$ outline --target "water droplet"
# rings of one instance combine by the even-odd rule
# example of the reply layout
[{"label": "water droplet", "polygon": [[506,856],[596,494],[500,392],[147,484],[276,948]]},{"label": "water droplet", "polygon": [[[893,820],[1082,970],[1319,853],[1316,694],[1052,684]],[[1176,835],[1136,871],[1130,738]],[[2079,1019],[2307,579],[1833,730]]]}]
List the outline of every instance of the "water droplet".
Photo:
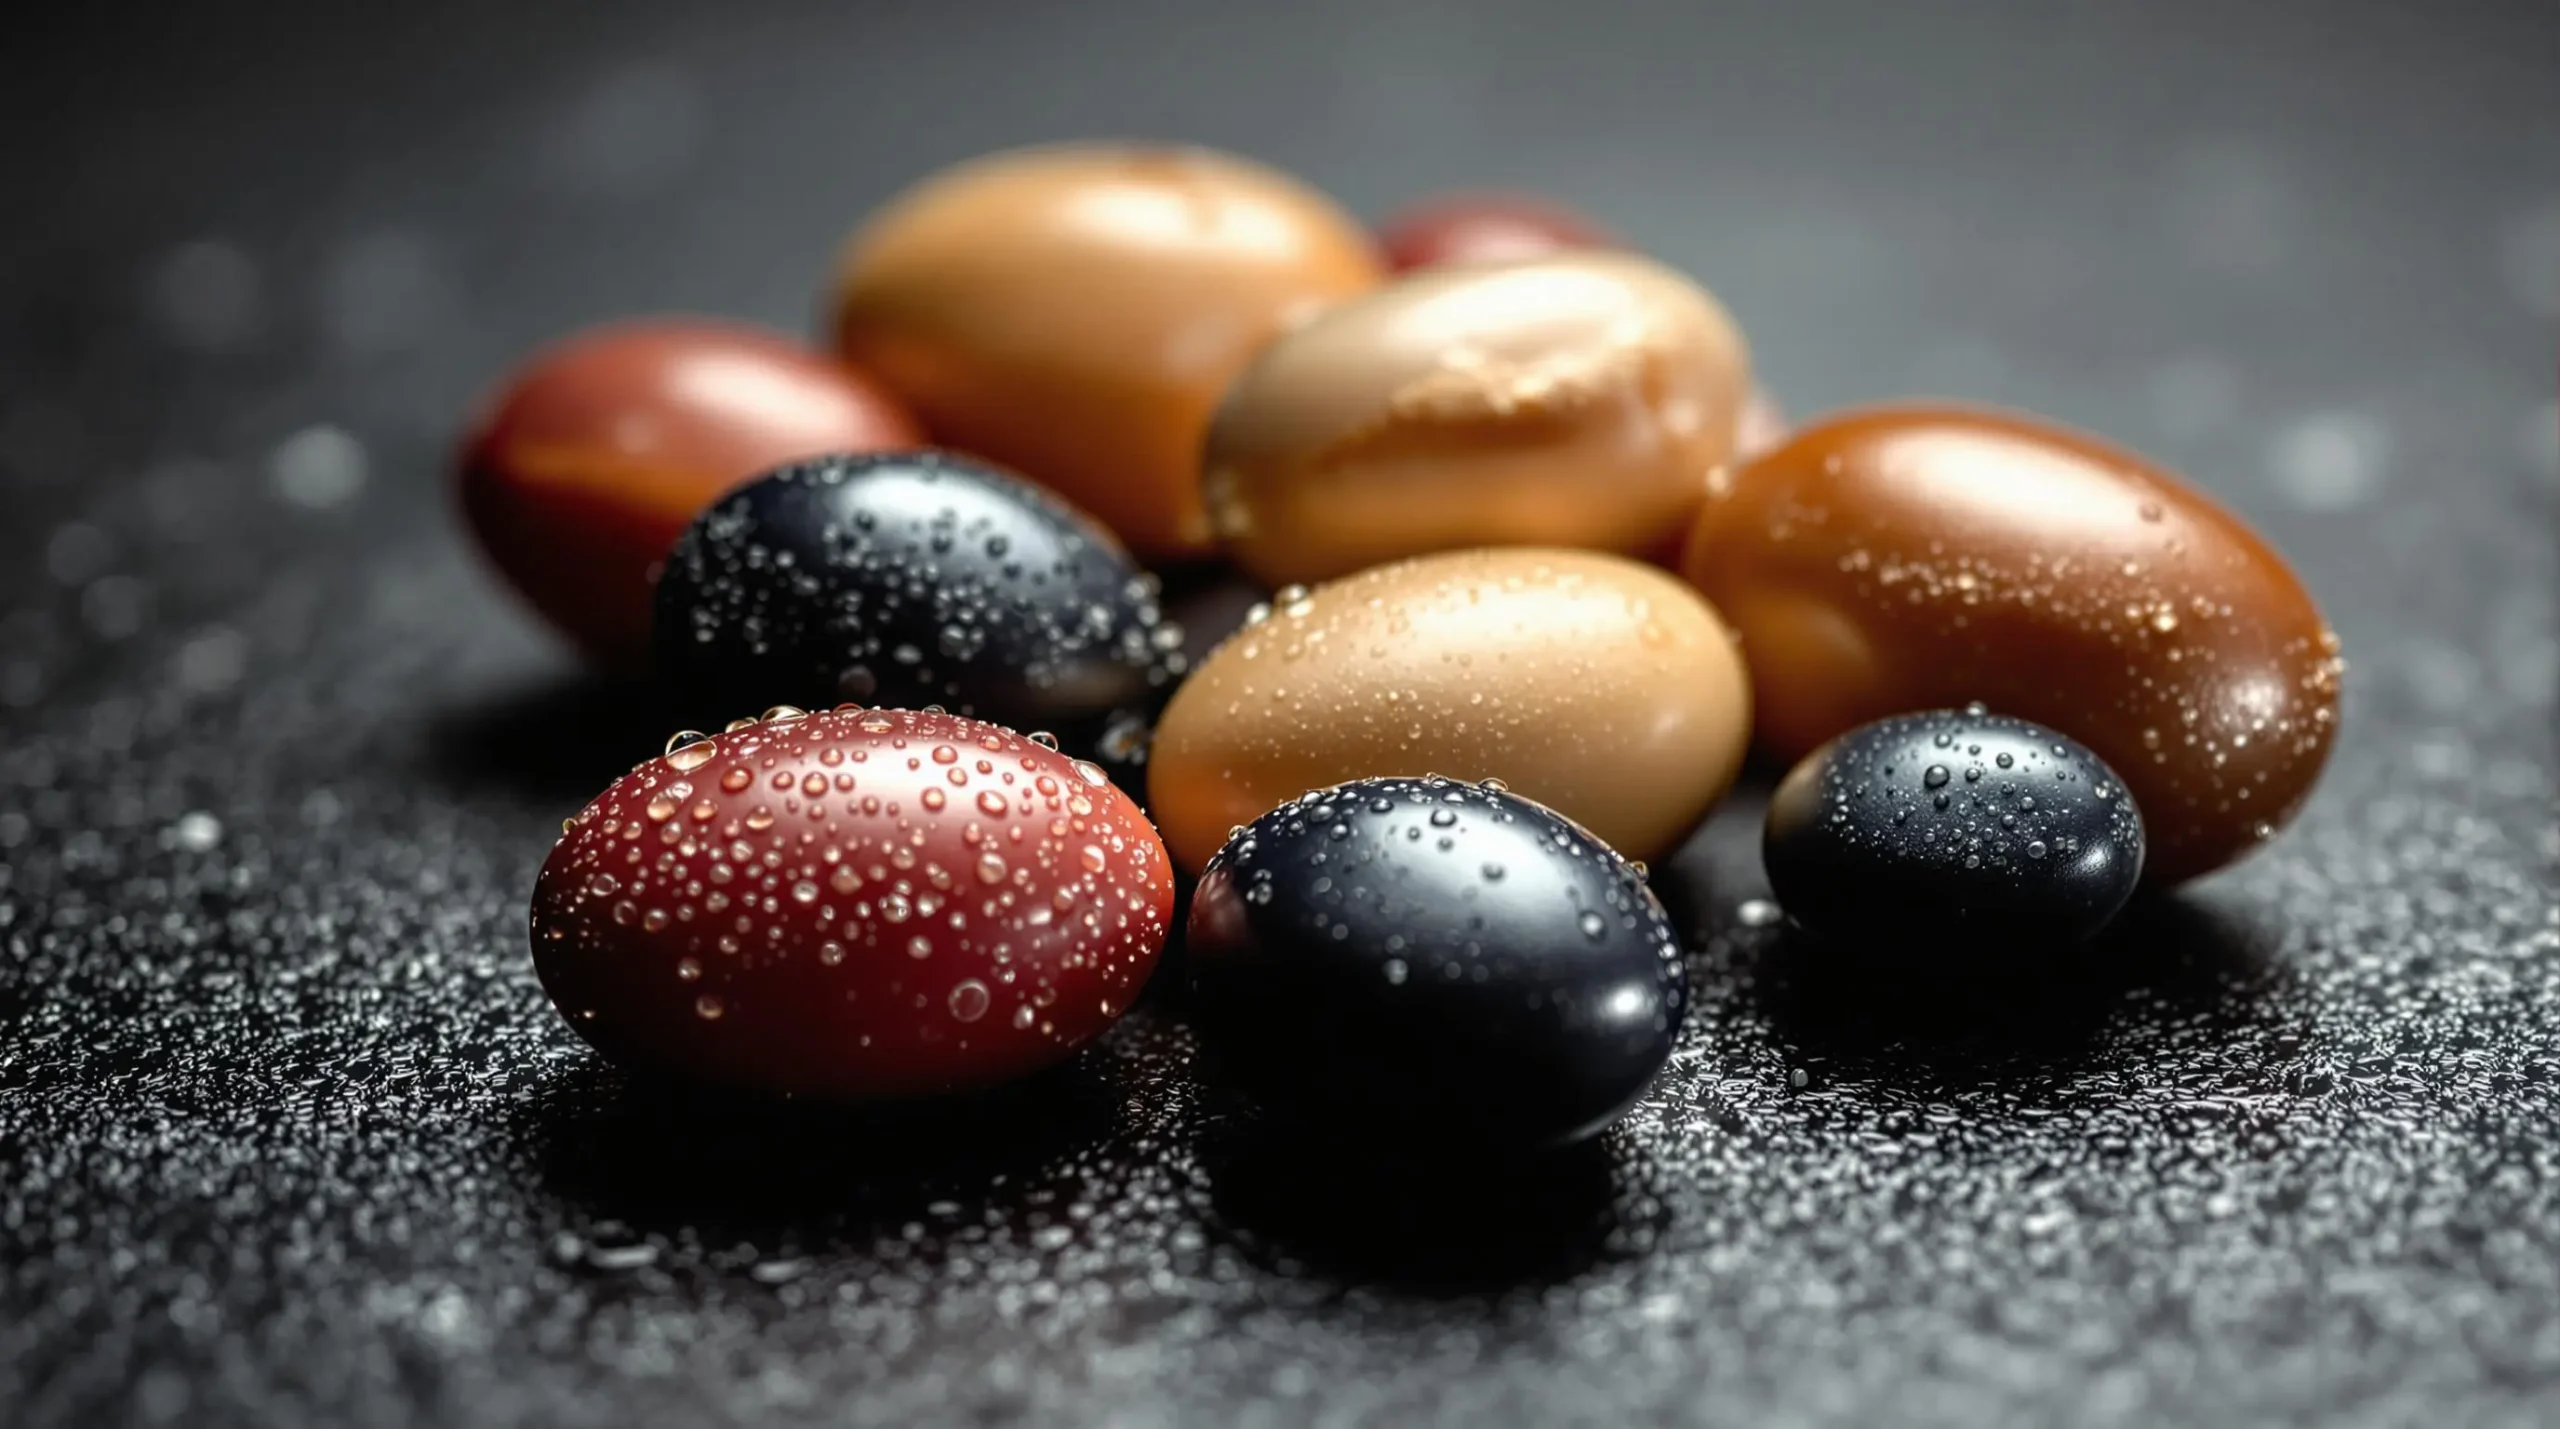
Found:
[{"label": "water droplet", "polygon": [[987,1011],[992,999],[988,988],[976,979],[965,979],[953,987],[948,998],[949,1007],[954,1019],[964,1023],[972,1023],[980,1019]]},{"label": "water droplet", "polygon": [[651,800],[645,809],[646,817],[653,823],[664,823],[673,818],[678,810],[677,802],[662,793]]},{"label": "water droplet", "polygon": [[994,852],[981,854],[976,864],[976,875],[981,882],[991,884],[1000,883],[1008,871],[1004,860]]},{"label": "water droplet", "polygon": [[886,921],[893,924],[902,923],[912,916],[913,907],[908,898],[896,891],[882,896],[878,906],[881,917]]},{"label": "water droplet", "polygon": [[941,789],[928,787],[919,796],[919,803],[929,812],[939,812],[946,807],[947,801],[945,794]]},{"label": "water droplet", "polygon": [[731,768],[720,777],[720,787],[726,792],[734,793],[742,791],[752,783],[753,776],[750,770],[742,765]]},{"label": "water droplet", "polygon": [[1946,766],[1933,764],[1927,767],[1924,773],[1924,786],[1933,789],[1940,788],[1949,782],[1951,775]]},{"label": "water droplet", "polygon": [[2049,852],[2047,844],[2041,840],[2030,840],[2025,847],[2025,852],[2030,859],[2043,859]]},{"label": "water droplet", "polygon": [[796,903],[806,906],[816,902],[820,894],[818,886],[812,882],[804,880],[794,884],[791,891],[791,896]]},{"label": "water droplet", "polygon": [[831,967],[840,965],[845,960],[846,950],[841,944],[833,941],[823,942],[818,951],[818,958],[822,965]]},{"label": "water droplet", "polygon": [[640,924],[645,932],[656,933],[664,930],[672,921],[670,914],[663,908],[650,908],[644,912]]},{"label": "water droplet", "polygon": [[1585,911],[1579,916],[1578,923],[1580,930],[1586,938],[1597,941],[1605,936],[1607,928],[1606,920],[1596,911]]},{"label": "water droplet", "polygon": [[1409,974],[1408,966],[1402,958],[1390,958],[1383,964],[1382,969],[1385,980],[1392,985],[1403,985]]},{"label": "water droplet", "polygon": [[699,961],[691,957],[686,957],[679,960],[675,967],[676,974],[680,981],[691,982],[699,980],[703,970]]},{"label": "water droplet", "polygon": [[1009,806],[1004,796],[996,791],[990,789],[981,791],[976,798],[976,805],[981,812],[990,817],[1003,817],[1008,812]]},{"label": "water droplet", "polygon": [[929,958],[935,949],[930,939],[920,934],[910,938],[906,946],[906,950],[911,959],[922,960]]},{"label": "water droplet", "polygon": [[1780,906],[1771,900],[1754,898],[1746,900],[1737,907],[1737,919],[1745,927],[1762,928],[1774,925],[1784,917]]},{"label": "water droplet", "polygon": [[1098,766],[1084,760],[1074,760],[1071,766],[1076,774],[1088,784],[1097,788],[1107,786],[1109,782],[1108,774]]},{"label": "water droplet", "polygon": [[177,847],[187,852],[200,854],[209,852],[220,844],[224,829],[218,818],[206,811],[196,810],[181,816],[172,826],[170,835]]},{"label": "water droplet", "polygon": [[1436,827],[1446,828],[1454,825],[1458,820],[1458,815],[1454,810],[1443,807],[1433,810],[1429,817],[1430,823]]},{"label": "water droplet", "polygon": [[707,1021],[719,1020],[724,1014],[725,1008],[721,1000],[715,996],[706,994],[697,998],[695,1005],[695,1010],[698,1017]]},{"label": "water droplet", "polygon": [[1506,870],[1503,865],[1497,862],[1486,862],[1481,869],[1481,875],[1487,881],[1500,881],[1505,875]]},{"label": "water droplet", "polygon": [[774,706],[765,711],[761,718],[767,723],[778,723],[794,721],[805,718],[808,712],[798,707],[786,704]]},{"label": "water droplet", "polygon": [[597,873],[590,877],[586,885],[589,895],[597,897],[607,897],[617,892],[620,886],[618,880],[610,873]]},{"label": "water droplet", "polygon": [[1103,872],[1107,865],[1107,856],[1102,848],[1096,845],[1087,844],[1080,850],[1079,859],[1081,865],[1087,872],[1097,874]]},{"label": "water droplet", "polygon": [[688,772],[699,767],[714,757],[717,752],[716,741],[701,732],[688,730],[680,732],[671,738],[664,751],[666,762],[676,770]]}]

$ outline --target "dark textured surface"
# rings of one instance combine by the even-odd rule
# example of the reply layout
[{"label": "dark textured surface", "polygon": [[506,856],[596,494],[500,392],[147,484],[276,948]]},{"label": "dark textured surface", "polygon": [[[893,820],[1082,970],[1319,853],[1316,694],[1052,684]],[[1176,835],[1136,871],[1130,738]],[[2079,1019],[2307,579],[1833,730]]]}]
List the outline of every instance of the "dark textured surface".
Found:
[{"label": "dark textured surface", "polygon": [[[2533,1423],[2560,1397],[2560,926],[2553,909],[2553,315],[2560,310],[2560,17],[2548,5],[2375,3],[2232,6],[1771,7],[1664,22],[1632,7],[871,5],[830,9],[176,7],[15,34],[0,65],[0,490],[0,1419],[15,1424],[921,1422],[1205,1423]],[[1502,1185],[1438,1185],[1263,1141],[1194,1081],[1177,1007],[1154,1005],[1056,1082],[992,1104],[860,1123],[667,1102],[604,1072],[540,999],[524,947],[526,889],[560,818],[667,734],[650,711],[576,674],[474,567],[445,512],[439,469],[463,403],[515,353],[576,321],[686,306],[803,323],[840,230],[922,166],[1030,136],[1119,131],[1228,142],[1301,170],[1372,213],[1449,182],[1547,187],[1717,285],[1794,407],[1916,389],[2042,407],[2189,469],[2265,525],[2330,609],[2351,665],[2342,745],[2303,822],[2258,860],[2132,919],[2091,973],[1998,996],[1876,1002],[1794,971],[1761,903],[1748,798],[1654,881],[1693,932],[1694,1021],[1668,1075],[1620,1133]]]}]

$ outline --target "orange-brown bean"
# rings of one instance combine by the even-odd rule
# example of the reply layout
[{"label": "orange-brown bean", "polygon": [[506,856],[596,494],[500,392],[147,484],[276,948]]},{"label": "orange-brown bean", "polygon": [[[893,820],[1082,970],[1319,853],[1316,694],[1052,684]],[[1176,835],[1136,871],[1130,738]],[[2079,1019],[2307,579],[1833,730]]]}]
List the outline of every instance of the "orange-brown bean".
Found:
[{"label": "orange-brown bean", "polygon": [[1560,546],[1643,554],[1675,552],[1694,518],[1709,471],[1733,456],[1738,415],[1750,390],[1746,344],[1719,302],[1681,274],[1640,255],[1583,250],[1521,260],[1427,268],[1334,308],[1270,344],[1228,391],[1211,424],[1201,466],[1210,519],[1237,563],[1269,585],[1325,580],[1405,555],[1482,546]]},{"label": "orange-brown bean", "polygon": [[2337,642],[2301,582],[2265,540],[2206,494],[2135,455],[2074,430],[2025,416],[1938,406],[1888,406],[1838,413],[1803,427],[1769,453],[1713,479],[1683,569],[1740,633],[1755,695],[1758,741],[1786,762],[1845,730],[1891,713],[1980,702],[2071,734],[2122,774],[2149,827],[2148,881],[2164,886],[2216,870],[2255,848],[2291,819],[2311,789],[2335,737],[2341,668]]},{"label": "orange-brown bean", "polygon": [[1493,778],[1575,820],[1630,859],[1665,857],[1731,785],[1748,747],[1749,690],[1730,632],[1708,605],[1671,573],[1602,552],[1515,547],[1449,552],[1378,566],[1309,591],[1282,591],[1276,611],[1226,640],[1178,691],[1159,721],[1148,763],[1151,812],[1177,862],[1196,873],[1238,827],[1308,789],[1368,776],[1441,774],[1470,780]]},{"label": "orange-brown bean", "polygon": [[1199,444],[1216,399],[1256,350],[1276,334],[1337,299],[1373,287],[1383,275],[1375,247],[1356,221],[1316,191],[1268,167],[1209,150],[1084,143],[993,154],[941,172],[884,207],[852,240],[836,286],[836,339],[843,354],[887,382],[918,414],[936,441],[994,460],[1044,484],[1099,519],[1141,556],[1159,559],[1207,555],[1213,542],[1198,490]]}]

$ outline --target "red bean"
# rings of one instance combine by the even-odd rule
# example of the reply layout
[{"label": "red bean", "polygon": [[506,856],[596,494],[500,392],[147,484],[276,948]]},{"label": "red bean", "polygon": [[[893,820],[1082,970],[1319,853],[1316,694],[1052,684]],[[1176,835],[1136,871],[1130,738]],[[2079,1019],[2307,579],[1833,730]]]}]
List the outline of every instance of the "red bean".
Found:
[{"label": "red bean", "polygon": [[1175,895],[1166,852],[1145,817],[1096,768],[1000,727],[952,715],[849,707],[815,715],[783,710],[717,735],[676,744],[617,782],[570,823],[537,879],[532,908],[532,951],[545,988],[579,1034],[617,1063],[715,1086],[837,1100],[867,1100],[993,1086],[1057,1062],[1112,1023],[1139,993],[1167,938]]}]

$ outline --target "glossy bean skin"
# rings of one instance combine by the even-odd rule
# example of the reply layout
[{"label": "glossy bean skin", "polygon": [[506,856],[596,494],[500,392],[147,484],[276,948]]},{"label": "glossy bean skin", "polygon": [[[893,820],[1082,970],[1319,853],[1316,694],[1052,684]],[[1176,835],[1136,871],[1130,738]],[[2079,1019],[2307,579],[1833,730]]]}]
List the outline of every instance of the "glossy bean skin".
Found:
[{"label": "glossy bean skin", "polygon": [[1162,621],[1154,586],[1105,530],[1048,493],[984,463],[932,450],[791,463],[730,493],[695,522],[670,553],[658,590],[657,664],[687,714],[782,703],[821,706],[848,699],[904,707],[934,705],[1027,730],[1052,732],[1088,756],[1116,724],[1139,731],[1183,666],[1178,633]]},{"label": "glossy bean skin", "polygon": [[651,573],[693,518],[726,491],[779,463],[830,452],[859,452],[914,444],[922,434],[910,415],[877,384],[828,357],[759,327],[710,319],[660,318],[610,324],[580,332],[536,354],[503,382],[465,437],[458,463],[459,496],[466,520],[494,566],[550,622],[599,659],[631,669],[644,665],[650,644]]},{"label": "glossy bean skin", "polygon": [[1450,194],[1422,201],[1393,215],[1379,227],[1379,243],[1391,268],[1398,272],[1449,263],[1505,260],[1541,256],[1567,250],[1621,247],[1619,241],[1596,221],[1556,203],[1526,195],[1492,192]]},{"label": "glossy bean skin", "polygon": [[1198,493],[1199,443],[1210,412],[1230,379],[1268,339],[1337,300],[1376,285],[1383,273],[1370,241],[1354,220],[1313,189],[1262,165],[1207,149],[1077,143],[991,155],[938,173],[881,209],[850,242],[836,282],[835,331],[839,351],[883,380],[916,411],[937,442],[986,457],[1049,487],[1105,523],[1146,560],[1204,556],[1213,545]]},{"label": "glossy bean skin", "polygon": [[1686,975],[1672,927],[1636,869],[1569,820],[1506,792],[1445,779],[1359,780],[1294,800],[1242,829],[1211,862],[1193,899],[1186,944],[1195,1020],[1211,1063],[1271,1111],[1343,1138],[1536,1148],[1596,1135],[1639,1098],[1670,1054],[1687,1001]]},{"label": "glossy bean skin", "polygon": [[2219,869],[2258,846],[2291,819],[2311,790],[2335,736],[2342,665],[2337,642],[2298,577],[2242,520],[2184,481],[2100,439],[2027,416],[1943,406],[1892,406],[1831,414],[1711,484],[1683,569],[1738,629],[1753,675],[1756,735],[1770,755],[1789,764],[1834,735],[1889,714],[1977,702],[2068,734],[2121,774],[2147,821],[2149,882],[2170,885]]},{"label": "glossy bean skin", "polygon": [[1636,554],[1677,549],[1703,498],[1707,473],[1731,458],[1749,387],[1748,355],[1739,332],[1714,298],[1674,271],[1634,254],[1574,253],[1513,262],[1428,269],[1331,309],[1270,344],[1230,389],[1211,424],[1202,464],[1211,521],[1237,563],[1267,583],[1313,582],[1428,551],[1499,545],[1574,546]]},{"label": "glossy bean skin", "polygon": [[1173,877],[1152,828],[1100,771],[1000,727],[941,713],[849,708],[807,715],[789,709],[675,746],[618,781],[568,824],[534,886],[532,952],[544,988],[576,1032],[617,1064],[687,1082],[770,1095],[867,1102],[991,1087],[1059,1062],[1129,1007],[1164,948],[1173,906]]},{"label": "glossy bean skin", "polygon": [[1881,961],[2051,952],[2095,936],[2133,895],[2143,867],[2145,842],[2141,818],[2121,779],[2090,751],[2051,729],[1971,708],[1893,716],[1842,734],[1806,756],[1777,787],[1766,814],[1762,856],[1780,904],[1803,929],[1859,955]]},{"label": "glossy bean skin", "polygon": [[1446,553],[1376,568],[1309,591],[1281,591],[1268,618],[1229,637],[1174,695],[1158,724],[1149,763],[1149,804],[1181,866],[1199,869],[1234,829],[1309,788],[1376,774],[1493,779],[1574,819],[1630,858],[1657,860],[1677,845],[1732,783],[1747,745],[1750,689],[1728,628],[1679,579],[1650,566],[1595,552],[1506,548]]}]

